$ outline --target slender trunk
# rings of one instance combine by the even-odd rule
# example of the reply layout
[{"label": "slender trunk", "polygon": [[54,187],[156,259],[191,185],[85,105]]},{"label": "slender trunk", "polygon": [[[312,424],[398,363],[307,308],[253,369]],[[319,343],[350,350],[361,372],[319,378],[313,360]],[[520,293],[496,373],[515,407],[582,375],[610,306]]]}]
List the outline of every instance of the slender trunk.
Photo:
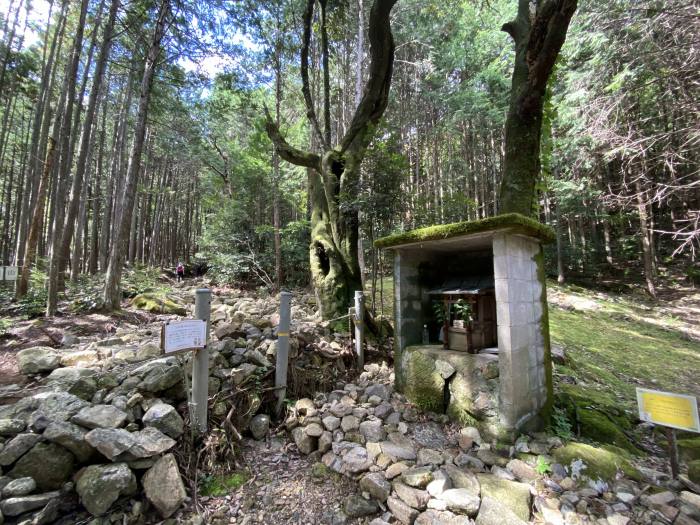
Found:
[{"label": "slender trunk", "polygon": [[646,197],[646,192],[642,190],[641,184],[638,179],[635,183],[635,187],[642,242],[642,255],[644,267],[644,274],[648,293],[656,299],[656,294],[653,270],[653,256],[651,248],[650,232],[648,222],[648,211]]},{"label": "slender trunk", "polygon": [[120,208],[124,211],[122,219],[116,226],[114,238],[111,246],[103,297],[105,308],[109,310],[120,309],[121,295],[120,285],[124,256],[124,241],[128,236],[131,219],[130,214],[125,212],[132,210],[136,192],[147,122],[148,110],[156,64],[161,48],[161,41],[166,29],[166,20],[169,13],[169,0],[162,0],[160,6],[152,41],[147,54],[141,83],[139,104],[133,142],[128,167],[124,190]]}]

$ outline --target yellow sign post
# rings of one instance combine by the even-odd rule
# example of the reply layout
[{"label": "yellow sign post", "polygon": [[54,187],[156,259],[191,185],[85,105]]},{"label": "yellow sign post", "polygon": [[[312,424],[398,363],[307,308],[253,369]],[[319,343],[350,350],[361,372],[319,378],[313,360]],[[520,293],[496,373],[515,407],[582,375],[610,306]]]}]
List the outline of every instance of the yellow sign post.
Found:
[{"label": "yellow sign post", "polygon": [[700,420],[698,414],[697,400],[694,396],[637,388],[636,391],[640,417],[641,420],[666,427],[666,432],[668,440],[672,474],[674,479],[678,476],[678,465],[675,429],[696,432],[700,432]]}]

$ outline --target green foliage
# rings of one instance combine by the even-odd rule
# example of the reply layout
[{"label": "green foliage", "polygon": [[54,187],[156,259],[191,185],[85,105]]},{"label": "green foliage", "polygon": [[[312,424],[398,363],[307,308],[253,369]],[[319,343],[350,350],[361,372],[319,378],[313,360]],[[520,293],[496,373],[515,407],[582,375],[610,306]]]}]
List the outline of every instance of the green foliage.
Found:
[{"label": "green foliage", "polygon": [[215,497],[221,497],[231,493],[239,489],[242,485],[246,483],[250,477],[248,473],[243,471],[239,471],[226,475],[215,475],[211,474],[203,476],[200,485],[200,493],[202,496]]},{"label": "green foliage", "polygon": [[12,319],[5,317],[0,317],[0,337],[4,336],[8,331],[9,329],[13,324],[13,323]]},{"label": "green foliage", "polygon": [[463,299],[459,299],[456,303],[453,303],[452,308],[457,318],[462,320],[467,321],[471,320],[472,309],[470,304]]},{"label": "green foliage", "polygon": [[104,305],[102,297],[102,290],[105,276],[101,275],[92,276],[87,274],[83,274],[79,276],[77,283],[68,283],[68,295],[71,299],[69,307],[73,313],[87,313],[100,310]]},{"label": "green foliage", "polygon": [[538,474],[543,475],[550,473],[552,469],[550,464],[544,456],[540,455],[537,458],[537,462],[535,466],[535,469]]},{"label": "green foliage", "polygon": [[572,426],[565,409],[555,406],[554,409],[551,420],[551,431],[563,440],[568,441],[573,438]]}]

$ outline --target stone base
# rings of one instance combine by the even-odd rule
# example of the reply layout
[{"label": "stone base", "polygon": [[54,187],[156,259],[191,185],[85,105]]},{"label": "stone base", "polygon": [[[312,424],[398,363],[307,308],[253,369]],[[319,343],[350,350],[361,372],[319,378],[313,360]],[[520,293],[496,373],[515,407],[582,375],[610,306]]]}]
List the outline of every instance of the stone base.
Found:
[{"label": "stone base", "polygon": [[409,401],[426,410],[448,414],[450,418],[463,424],[478,426],[484,435],[491,437],[498,437],[500,430],[498,415],[499,397],[499,377],[498,355],[470,354],[458,351],[446,350],[440,345],[408,346],[402,354],[400,366],[405,379],[404,393]]}]

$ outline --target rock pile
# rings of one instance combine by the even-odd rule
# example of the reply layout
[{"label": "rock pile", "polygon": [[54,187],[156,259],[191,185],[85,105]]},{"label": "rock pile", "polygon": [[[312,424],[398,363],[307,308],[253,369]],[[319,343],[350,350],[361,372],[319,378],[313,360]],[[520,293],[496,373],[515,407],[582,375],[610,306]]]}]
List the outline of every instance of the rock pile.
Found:
[{"label": "rock pile", "polygon": [[381,514],[370,523],[377,525],[388,523],[431,524],[521,525],[532,521],[554,525],[575,524],[616,525],[675,523],[689,525],[700,515],[700,496],[688,490],[682,491],[665,474],[648,469],[636,469],[623,455],[574,442],[564,446],[559,438],[542,434],[520,437],[514,446],[500,448],[484,441],[478,430],[472,427],[458,428],[445,424],[444,415],[420,413],[399,394],[392,392],[390,369],[368,365],[356,382],[317,398],[298,400],[286,425],[299,450],[323,463],[327,468],[356,480],[361,493],[347,497],[343,514],[337,521]]}]

